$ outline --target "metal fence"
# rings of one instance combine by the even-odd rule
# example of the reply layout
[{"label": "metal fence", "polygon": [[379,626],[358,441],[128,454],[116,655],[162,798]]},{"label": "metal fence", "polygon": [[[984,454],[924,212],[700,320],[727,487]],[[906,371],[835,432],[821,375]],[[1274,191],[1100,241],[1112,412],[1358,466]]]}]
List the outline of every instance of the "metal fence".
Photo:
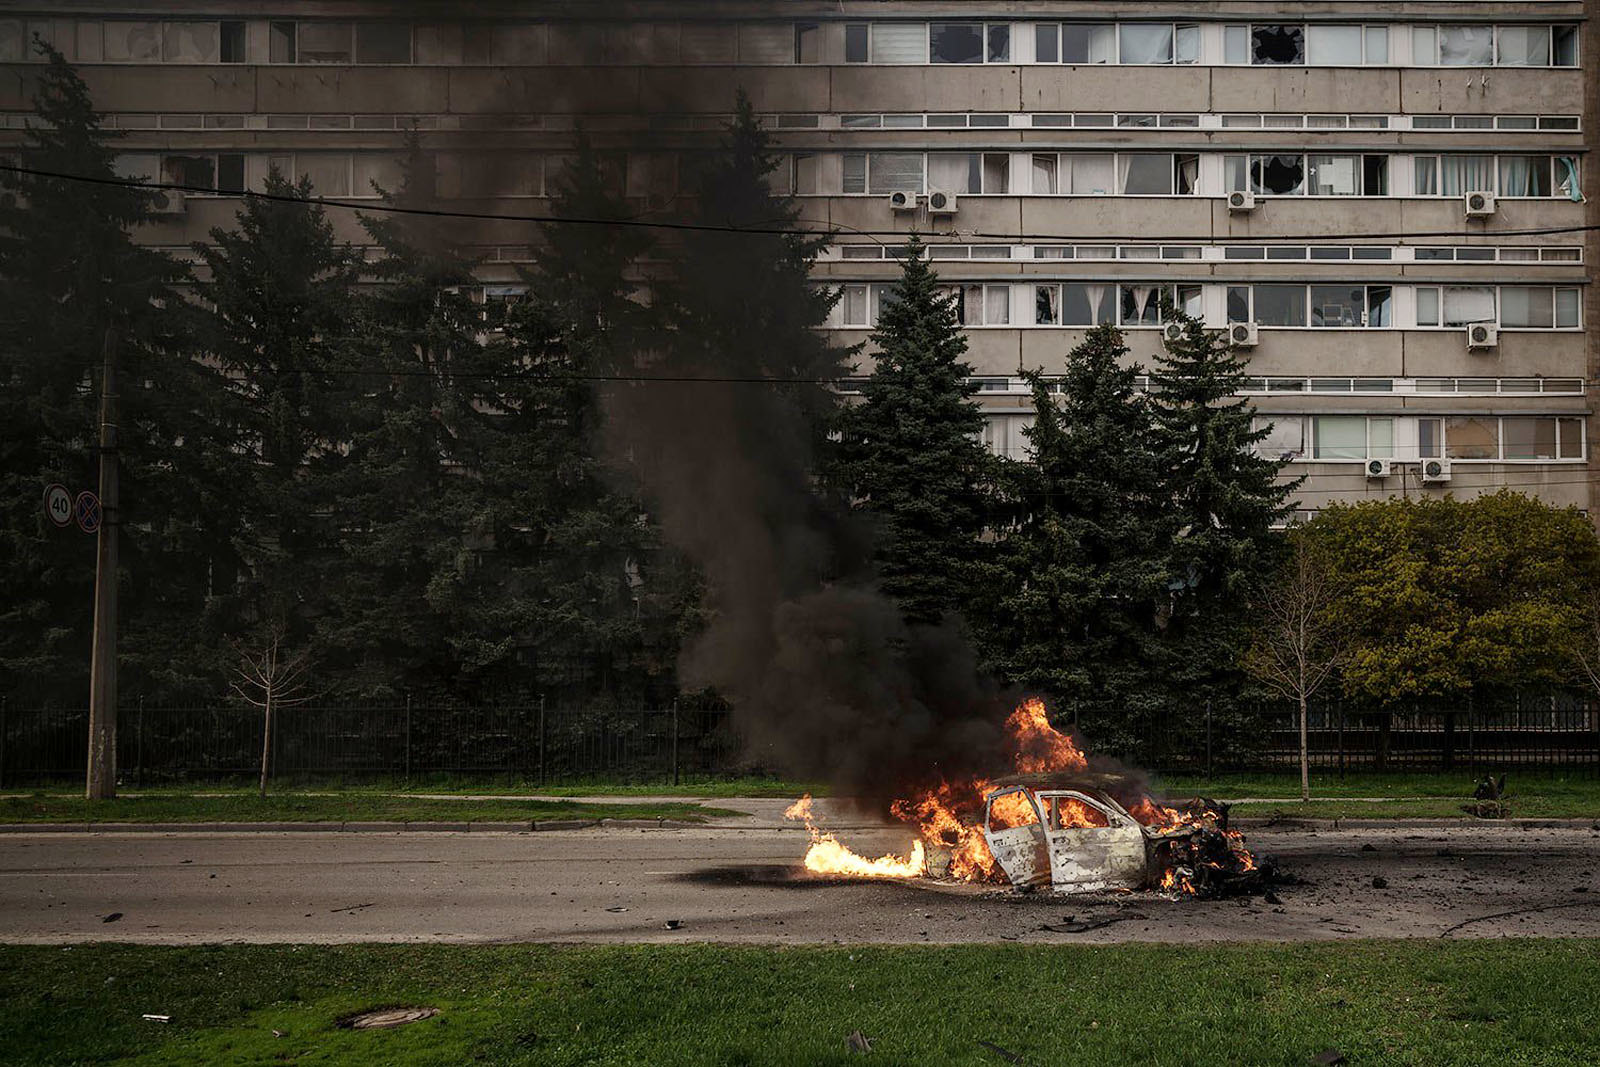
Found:
[{"label": "metal fence", "polygon": [[[537,703],[477,707],[418,703],[374,705],[304,705],[277,712],[271,771],[277,781],[405,779],[433,776],[510,777],[537,784],[590,780],[653,782],[760,772],[745,759],[726,707],[570,708]],[[1309,761],[1321,771],[1485,771],[1537,769],[1600,775],[1600,705],[1547,697],[1478,706],[1374,709],[1341,704],[1318,705],[1309,716]],[[118,773],[125,786],[254,777],[260,767],[260,713],[242,706],[154,707],[137,703],[119,710]],[[1228,705],[1163,715],[1119,756],[1152,770],[1197,773],[1286,770],[1298,765],[1297,712],[1281,705]],[[0,699],[0,788],[82,779],[86,755],[88,714],[80,708],[20,707]],[[1084,724],[1089,745],[1099,750],[1091,721]]]},{"label": "metal fence", "polygon": [[[1546,696],[1479,705],[1376,708],[1334,702],[1311,707],[1308,714],[1307,746],[1309,764],[1318,770],[1375,772],[1541,770],[1600,775],[1600,705],[1585,700]],[[1294,707],[1274,706],[1212,708],[1176,721],[1169,719],[1153,732],[1148,762],[1155,769],[1199,773],[1284,770],[1299,766],[1299,716]]]},{"label": "metal fence", "polygon": [[[507,776],[541,784],[590,779],[621,781],[676,781],[684,776],[729,774],[744,769],[726,709],[693,707],[580,709],[550,707],[540,703],[491,706],[446,706],[409,703],[384,705],[302,705],[275,711],[271,773],[278,780]],[[125,785],[250,778],[260,772],[262,723],[259,711],[241,706],[157,707],[137,704],[119,709],[118,776]],[[80,708],[0,707],[0,787],[82,778],[86,761],[88,712]]]}]

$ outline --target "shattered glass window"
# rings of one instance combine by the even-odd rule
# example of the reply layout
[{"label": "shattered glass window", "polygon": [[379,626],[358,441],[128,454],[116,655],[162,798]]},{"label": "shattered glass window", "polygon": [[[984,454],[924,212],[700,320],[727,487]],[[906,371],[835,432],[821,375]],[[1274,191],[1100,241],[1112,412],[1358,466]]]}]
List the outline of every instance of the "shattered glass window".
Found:
[{"label": "shattered glass window", "polygon": [[930,25],[930,62],[937,64],[958,64],[981,63],[983,59],[983,28],[981,23],[934,23]]},{"label": "shattered glass window", "polygon": [[1252,62],[1259,65],[1303,64],[1305,60],[1304,25],[1253,25],[1251,34]]},{"label": "shattered glass window", "polygon": [[1298,195],[1304,192],[1305,174],[1304,157],[1299,155],[1251,156],[1250,169],[1251,192],[1265,195]]}]

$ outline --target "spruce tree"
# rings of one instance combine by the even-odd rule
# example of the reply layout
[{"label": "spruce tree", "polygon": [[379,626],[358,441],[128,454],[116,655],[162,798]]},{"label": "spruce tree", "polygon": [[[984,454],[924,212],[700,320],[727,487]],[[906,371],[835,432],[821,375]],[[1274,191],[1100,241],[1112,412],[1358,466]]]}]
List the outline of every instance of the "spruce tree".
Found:
[{"label": "spruce tree", "polygon": [[18,691],[43,676],[60,682],[39,695],[81,701],[86,688],[95,557],[94,537],[46,523],[39,503],[46,483],[61,482],[74,491],[96,488],[98,400],[102,353],[109,333],[117,347],[121,486],[121,635],[121,689],[158,699],[214,689],[205,649],[214,624],[206,606],[232,573],[228,486],[219,476],[230,445],[228,425],[214,402],[223,392],[214,371],[193,358],[191,309],[178,291],[187,271],[169,255],[134,242],[132,233],[153,221],[151,194],[115,182],[113,132],[104,130],[85,84],[60,53],[36,38],[35,47],[44,58],[34,98],[34,119],[24,134],[19,162],[32,170],[79,176],[88,182],[21,172],[0,176],[0,298],[0,427],[0,687]]},{"label": "spruce tree", "polygon": [[985,519],[982,498],[991,474],[990,457],[979,439],[985,420],[971,397],[978,391],[964,357],[968,345],[958,323],[953,300],[942,294],[920,239],[911,237],[901,277],[884,303],[872,341],[876,350],[873,372],[862,387],[862,403],[843,412],[840,479],[879,527],[874,556],[883,589],[898,602],[908,622],[934,623],[947,613],[962,612]]},{"label": "spruce tree", "polygon": [[[237,628],[285,629],[291,640],[302,640],[309,621],[324,612],[318,568],[334,545],[326,519],[329,480],[343,462],[347,413],[355,399],[343,352],[352,331],[351,308],[361,261],[348,245],[339,242],[321,206],[249,197],[238,215],[235,230],[212,229],[210,243],[194,246],[208,269],[203,292],[211,309],[206,333],[210,355],[228,373],[230,413],[242,436],[237,478],[240,553],[246,572],[239,585]],[[271,197],[308,199],[316,194],[306,177],[294,183],[273,168],[263,189]]]},{"label": "spruce tree", "polygon": [[1017,522],[1002,531],[997,564],[990,571],[980,631],[989,665],[1006,680],[1055,698],[1057,712],[1069,714],[1101,745],[1128,752],[1160,702],[1157,614],[1169,587],[1168,553],[1174,521],[1166,500],[1148,400],[1137,388],[1138,367],[1125,364],[1127,350],[1118,329],[1098,325],[1068,356],[1057,394],[1037,371],[1026,375],[1033,392],[1035,420],[1026,431],[1029,461],[1014,467]]},{"label": "spruce tree", "polygon": [[1192,706],[1209,696],[1234,693],[1242,679],[1236,665],[1247,635],[1249,589],[1274,566],[1279,537],[1272,529],[1293,511],[1292,497],[1300,482],[1279,482],[1283,462],[1255,451],[1268,430],[1253,428],[1254,406],[1241,396],[1247,363],[1222,332],[1205,329],[1201,322],[1164,303],[1162,317],[1183,327],[1178,337],[1166,339],[1152,375],[1152,405],[1166,488],[1176,521],[1171,564],[1175,579],[1167,636],[1173,681],[1184,689]]}]

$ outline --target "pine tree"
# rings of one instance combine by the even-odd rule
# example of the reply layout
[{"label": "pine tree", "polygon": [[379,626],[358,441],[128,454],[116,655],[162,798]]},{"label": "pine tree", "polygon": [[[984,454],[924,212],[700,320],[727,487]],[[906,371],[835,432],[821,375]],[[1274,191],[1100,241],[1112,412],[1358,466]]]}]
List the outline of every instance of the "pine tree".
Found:
[{"label": "pine tree", "polygon": [[24,135],[21,163],[35,170],[91,179],[81,181],[15,172],[0,178],[0,302],[0,427],[0,687],[19,688],[45,675],[62,680],[47,696],[80,701],[86,688],[95,541],[75,529],[57,530],[45,521],[39,501],[45,484],[59,481],[75,491],[95,487],[99,371],[108,333],[117,344],[121,483],[121,677],[123,690],[159,697],[194,693],[216,665],[197,653],[215,624],[206,611],[209,598],[231,573],[230,538],[218,470],[229,447],[228,428],[214,402],[222,391],[213,371],[194,359],[187,341],[194,320],[178,288],[187,273],[171,256],[133,242],[131,232],[152,221],[151,194],[115,183],[113,133],[104,130],[85,84],[60,53],[37,39],[34,45],[45,59],[34,98],[35,118]]},{"label": "pine tree", "polygon": [[1300,481],[1279,482],[1283,461],[1256,453],[1268,430],[1253,428],[1254,406],[1241,396],[1247,364],[1221,332],[1205,329],[1201,322],[1165,304],[1163,320],[1182,325],[1181,335],[1163,340],[1165,349],[1152,374],[1152,404],[1167,491],[1178,524],[1171,557],[1176,587],[1166,639],[1172,654],[1173,680],[1184,688],[1192,704],[1212,694],[1235,691],[1241,677],[1236,665],[1247,637],[1249,588],[1274,566],[1279,537],[1272,529],[1293,511],[1292,497]]},{"label": "pine tree", "polygon": [[985,420],[972,398],[977,389],[964,356],[968,344],[958,324],[953,300],[943,294],[919,239],[911,237],[901,277],[884,303],[872,340],[876,349],[874,371],[862,387],[863,402],[844,411],[840,479],[879,526],[875,558],[883,589],[896,600],[910,623],[936,623],[944,614],[963,611],[985,517],[982,498],[992,474],[990,458],[979,439]]},{"label": "pine tree", "polygon": [[1026,375],[1033,392],[1035,421],[1027,430],[1029,460],[1014,469],[1020,512],[1017,522],[1002,532],[998,563],[991,571],[980,628],[989,665],[1010,682],[1048,694],[1101,744],[1123,752],[1138,741],[1143,725],[1161,701],[1154,681],[1161,666],[1155,621],[1169,584],[1167,557],[1174,522],[1166,500],[1148,401],[1135,387],[1140,368],[1124,364],[1127,349],[1114,326],[1098,326],[1068,356],[1058,395],[1037,371]]},{"label": "pine tree", "polygon": [[[235,482],[241,557],[247,573],[240,582],[237,628],[259,625],[274,633],[281,627],[294,640],[321,611],[318,563],[332,548],[333,535],[326,522],[328,479],[342,463],[346,413],[354,401],[342,353],[352,329],[350,309],[360,268],[359,256],[338,240],[321,206],[250,197],[239,212],[236,230],[212,229],[210,244],[195,245],[208,270],[203,292],[212,308],[208,324],[209,353],[230,376],[230,415],[241,430],[243,448]],[[263,188],[270,197],[307,199],[315,194],[307,178],[293,183],[273,169]]]}]

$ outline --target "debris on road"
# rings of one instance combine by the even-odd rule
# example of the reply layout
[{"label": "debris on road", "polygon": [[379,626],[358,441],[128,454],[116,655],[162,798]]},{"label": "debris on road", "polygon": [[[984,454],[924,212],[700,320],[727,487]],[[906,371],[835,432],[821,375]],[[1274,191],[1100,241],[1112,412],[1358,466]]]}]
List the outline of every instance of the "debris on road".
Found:
[{"label": "debris on road", "polygon": [[161,1014],[151,1014],[147,1013],[142,1015],[142,1020],[163,1023],[170,1023],[171,1019],[171,1015]]},{"label": "debris on road", "polygon": [[391,1007],[371,1009],[337,1019],[335,1025],[344,1029],[366,1030],[371,1029],[387,1029],[406,1025],[439,1015],[439,1009],[430,1007]]},{"label": "debris on road", "polygon": [[851,1052],[864,1054],[872,1052],[872,1041],[859,1030],[855,1030],[848,1035],[845,1042],[847,1050]]},{"label": "debris on road", "polygon": [[673,919],[666,921],[664,925],[665,929],[670,930],[677,930],[682,928],[684,924],[681,920]]},{"label": "debris on road", "polygon": [[977,1045],[996,1054],[1011,1063],[1019,1065],[1024,1063],[1023,1057],[989,1041],[979,1040]]},{"label": "debris on road", "polygon": [[112,912],[102,918],[102,923],[113,923],[123,919],[123,913],[119,912]]}]

